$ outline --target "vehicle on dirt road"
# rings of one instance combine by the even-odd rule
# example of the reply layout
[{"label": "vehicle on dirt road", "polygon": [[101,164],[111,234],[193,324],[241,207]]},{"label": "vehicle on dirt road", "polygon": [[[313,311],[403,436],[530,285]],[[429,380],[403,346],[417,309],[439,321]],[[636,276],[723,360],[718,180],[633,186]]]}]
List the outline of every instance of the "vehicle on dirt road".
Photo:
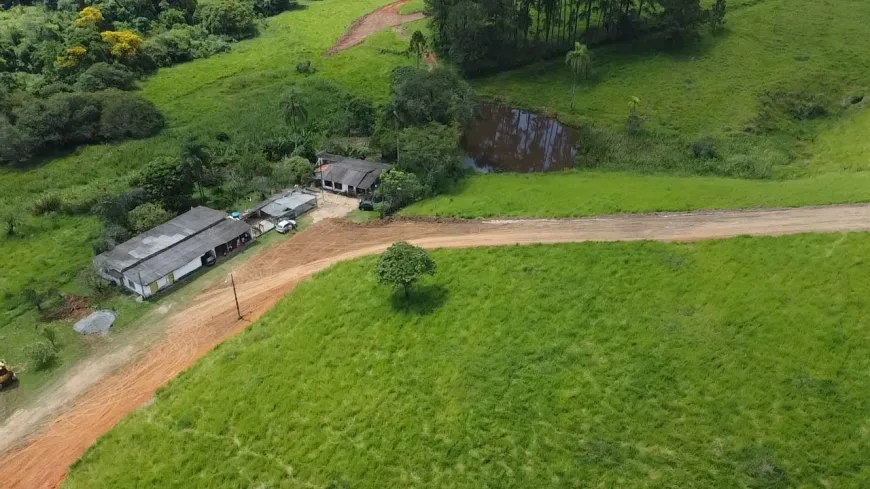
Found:
[{"label": "vehicle on dirt road", "polygon": [[7,387],[8,387],[17,381],[17,375],[6,367],[7,366],[0,361],[0,390],[2,390]]},{"label": "vehicle on dirt road", "polygon": [[275,229],[280,233],[286,233],[292,230],[296,230],[297,225],[296,221],[292,220],[280,220],[276,225]]},{"label": "vehicle on dirt road", "polygon": [[373,200],[369,199],[364,199],[359,202],[358,209],[362,211],[373,211],[374,209],[374,204]]}]

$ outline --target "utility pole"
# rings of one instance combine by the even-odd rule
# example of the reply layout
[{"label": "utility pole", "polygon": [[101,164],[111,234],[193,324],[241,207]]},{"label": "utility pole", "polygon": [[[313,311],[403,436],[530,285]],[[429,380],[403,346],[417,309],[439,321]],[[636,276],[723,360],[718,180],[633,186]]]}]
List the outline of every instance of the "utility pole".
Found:
[{"label": "utility pole", "polygon": [[242,315],[240,309],[238,298],[234,281],[234,277],[231,271],[231,279],[232,287],[234,295],[235,303],[237,311],[238,319],[240,320],[242,319]]}]

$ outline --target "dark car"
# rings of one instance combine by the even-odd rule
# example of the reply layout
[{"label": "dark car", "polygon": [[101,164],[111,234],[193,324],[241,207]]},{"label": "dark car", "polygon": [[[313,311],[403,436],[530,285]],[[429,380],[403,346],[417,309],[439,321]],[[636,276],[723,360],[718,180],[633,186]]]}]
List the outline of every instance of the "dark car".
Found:
[{"label": "dark car", "polygon": [[374,209],[374,202],[370,199],[364,199],[359,202],[359,207],[358,205],[359,210],[364,211],[373,211]]}]

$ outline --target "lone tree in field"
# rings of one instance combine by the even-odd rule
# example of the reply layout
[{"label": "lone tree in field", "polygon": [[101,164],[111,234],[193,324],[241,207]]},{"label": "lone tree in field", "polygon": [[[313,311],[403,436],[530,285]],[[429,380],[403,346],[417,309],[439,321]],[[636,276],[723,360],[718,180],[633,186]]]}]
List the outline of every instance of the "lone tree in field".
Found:
[{"label": "lone tree in field", "polygon": [[428,50],[427,40],[421,31],[417,30],[411,36],[409,47],[409,51],[415,55],[417,68],[419,68],[422,58],[427,54]]},{"label": "lone tree in field", "polygon": [[376,269],[377,278],[380,283],[388,284],[397,288],[401,287],[407,299],[410,295],[411,286],[423,275],[433,275],[436,270],[436,264],[431,258],[426,251],[419,247],[413,246],[406,242],[396,242],[379,257]]},{"label": "lone tree in field", "polygon": [[570,108],[573,108],[576,89],[577,76],[587,77],[591,66],[591,54],[586,45],[575,41],[575,46],[573,50],[568,52],[565,59],[566,64],[570,67],[573,75],[573,81]]},{"label": "lone tree in field", "polygon": [[295,93],[289,91],[284,97],[280,104],[282,115],[286,123],[295,131],[297,130],[299,125],[304,124],[308,119],[308,113],[299,96]]}]

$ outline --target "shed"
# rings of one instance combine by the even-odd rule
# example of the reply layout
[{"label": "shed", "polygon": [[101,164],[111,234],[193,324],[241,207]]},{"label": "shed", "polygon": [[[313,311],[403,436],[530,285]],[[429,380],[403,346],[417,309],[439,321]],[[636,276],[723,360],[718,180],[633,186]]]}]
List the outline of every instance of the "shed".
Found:
[{"label": "shed", "polygon": [[203,266],[243,246],[252,240],[251,227],[245,222],[233,219],[223,212],[204,207],[197,207],[177,217],[137,236],[96,257],[94,263],[100,273],[105,279],[147,298],[170,286],[177,280]]},{"label": "shed", "polygon": [[264,201],[254,209],[264,215],[272,218],[276,220],[284,218],[296,218],[316,207],[316,197],[307,193],[290,190],[281,192],[272,196]]},{"label": "shed", "polygon": [[318,167],[315,172],[315,179],[326,189],[351,195],[368,194],[376,188],[381,175],[390,169],[391,165],[381,162],[366,161],[348,157],[321,152],[318,156]]}]

